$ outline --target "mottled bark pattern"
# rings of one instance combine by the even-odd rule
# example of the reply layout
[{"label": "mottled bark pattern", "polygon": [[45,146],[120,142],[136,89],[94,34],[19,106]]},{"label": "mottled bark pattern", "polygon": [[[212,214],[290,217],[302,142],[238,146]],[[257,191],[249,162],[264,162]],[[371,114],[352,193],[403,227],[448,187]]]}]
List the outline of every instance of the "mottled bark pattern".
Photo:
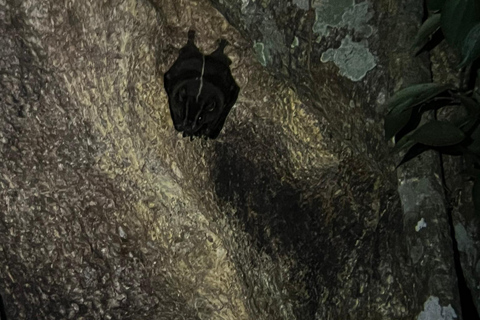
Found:
[{"label": "mottled bark pattern", "polygon": [[[0,289],[9,319],[305,319],[435,319],[451,319],[454,311],[461,318],[447,201],[441,185],[438,155],[427,154],[396,172],[382,128],[385,100],[395,89],[431,79],[427,55],[413,59],[408,47],[422,19],[423,9],[420,1],[287,0],[277,1],[191,0],[165,1],[110,0],[106,1],[0,0]],[[174,130],[162,76],[175,61],[189,29],[197,30],[197,46],[204,52],[215,51],[215,39],[224,38],[232,44],[225,49],[232,61],[231,74],[242,90],[217,140],[186,140]],[[455,233],[462,236],[458,246],[469,286],[475,287],[478,240],[471,222],[455,211]],[[462,193],[454,204],[456,211],[464,209]],[[211,6],[212,2],[234,27]]]}]

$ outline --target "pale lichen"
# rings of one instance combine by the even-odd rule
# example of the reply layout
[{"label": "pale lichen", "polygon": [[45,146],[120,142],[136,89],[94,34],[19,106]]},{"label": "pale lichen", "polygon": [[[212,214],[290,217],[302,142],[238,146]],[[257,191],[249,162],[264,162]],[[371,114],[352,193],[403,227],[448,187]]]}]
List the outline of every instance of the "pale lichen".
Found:
[{"label": "pale lichen", "polygon": [[342,40],[341,45],[338,49],[329,49],[321,55],[321,61],[324,62],[332,61],[339,67],[341,75],[346,77],[353,81],[358,81],[364,78],[364,77],[368,71],[373,69],[376,65],[374,56],[371,53],[368,48],[368,43],[366,40],[359,42],[353,42],[350,36],[348,36]]},{"label": "pale lichen", "polygon": [[368,37],[373,33],[373,28],[367,23],[373,16],[373,12],[369,12],[369,6],[368,2],[365,2],[357,4],[352,0],[315,0],[312,4],[316,14],[315,22],[313,26],[313,32],[319,35],[317,41],[320,41],[321,38],[330,34],[330,28],[343,28],[345,27],[361,36]]},{"label": "pale lichen", "polygon": [[265,48],[264,44],[260,42],[256,42],[253,47],[255,51],[257,60],[259,61],[261,65],[265,67],[267,64],[265,52]]},{"label": "pale lichen", "polygon": [[434,296],[430,296],[424,304],[424,309],[417,318],[417,320],[452,320],[458,318],[455,311],[450,304],[444,307],[439,304],[439,298]]}]

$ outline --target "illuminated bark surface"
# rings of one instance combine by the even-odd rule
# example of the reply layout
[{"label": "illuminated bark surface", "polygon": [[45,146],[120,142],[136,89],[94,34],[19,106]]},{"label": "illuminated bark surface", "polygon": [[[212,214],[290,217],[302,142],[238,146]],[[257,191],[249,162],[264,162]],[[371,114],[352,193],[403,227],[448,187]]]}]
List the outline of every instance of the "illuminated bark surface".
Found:
[{"label": "illuminated bark surface", "polygon": [[[438,154],[426,154],[395,173],[395,162],[383,137],[384,104],[395,89],[432,79],[427,55],[412,58],[409,46],[424,13],[418,1],[381,1],[357,3],[353,1],[211,1],[218,11],[207,1],[113,0],[108,1],[0,0],[0,290],[10,319],[423,319],[440,314],[447,320],[453,311],[462,318],[447,203],[439,175]],[[197,45],[205,52],[211,52],[223,36],[232,44],[225,51],[232,60],[232,73],[242,91],[217,140],[183,139],[173,127],[161,78],[175,60],[190,28],[197,30]],[[469,214],[454,214],[455,231],[463,233],[458,245],[468,285],[477,283],[478,243]],[[469,205],[454,204],[454,212],[471,212]],[[459,175],[452,164],[451,176]],[[479,305],[477,288],[474,303]]]}]

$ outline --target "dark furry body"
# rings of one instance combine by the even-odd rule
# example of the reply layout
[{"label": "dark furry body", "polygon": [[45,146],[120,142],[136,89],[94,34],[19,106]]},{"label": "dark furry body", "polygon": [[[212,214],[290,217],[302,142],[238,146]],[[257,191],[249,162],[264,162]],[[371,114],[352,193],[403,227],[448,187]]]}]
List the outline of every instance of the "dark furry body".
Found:
[{"label": "dark furry body", "polygon": [[173,122],[176,130],[182,132],[186,136],[201,136],[207,138],[215,139],[222,129],[227,116],[234,104],[238,96],[239,88],[231,74],[230,68],[231,60],[223,53],[225,46],[229,43],[225,40],[221,40],[217,49],[211,55],[203,55],[196,46],[194,42],[195,32],[191,30],[188,34],[188,42],[180,51],[179,57],[164,76],[164,86],[169,98],[169,106]]}]

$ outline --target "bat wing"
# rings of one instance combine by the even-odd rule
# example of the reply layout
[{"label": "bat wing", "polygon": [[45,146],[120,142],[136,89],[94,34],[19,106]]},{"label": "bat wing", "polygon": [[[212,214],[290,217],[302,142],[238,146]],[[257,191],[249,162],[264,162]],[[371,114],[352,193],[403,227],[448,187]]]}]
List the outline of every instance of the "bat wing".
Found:
[{"label": "bat wing", "polygon": [[176,130],[180,130],[179,126],[183,123],[185,115],[184,106],[180,104],[175,98],[175,93],[178,88],[185,85],[190,81],[196,81],[201,75],[203,56],[198,50],[189,49],[182,52],[179,57],[168,71],[164,74],[164,87],[168,96],[170,113]]},{"label": "bat wing", "polygon": [[214,139],[218,136],[224,125],[226,118],[236,101],[237,100],[240,88],[239,87],[232,76],[229,68],[230,60],[222,53],[223,56],[219,55],[217,50],[211,55],[206,57],[206,61],[205,78],[221,91],[224,97],[224,104],[216,122],[214,122],[209,129],[208,138]]},{"label": "bat wing", "polygon": [[229,113],[236,101],[239,93],[239,88],[235,83],[231,88],[229,91],[227,96],[228,98],[223,107],[223,109],[218,119],[212,126],[210,129],[210,132],[208,136],[209,138],[214,139],[218,136],[222,129],[227,117]]}]

